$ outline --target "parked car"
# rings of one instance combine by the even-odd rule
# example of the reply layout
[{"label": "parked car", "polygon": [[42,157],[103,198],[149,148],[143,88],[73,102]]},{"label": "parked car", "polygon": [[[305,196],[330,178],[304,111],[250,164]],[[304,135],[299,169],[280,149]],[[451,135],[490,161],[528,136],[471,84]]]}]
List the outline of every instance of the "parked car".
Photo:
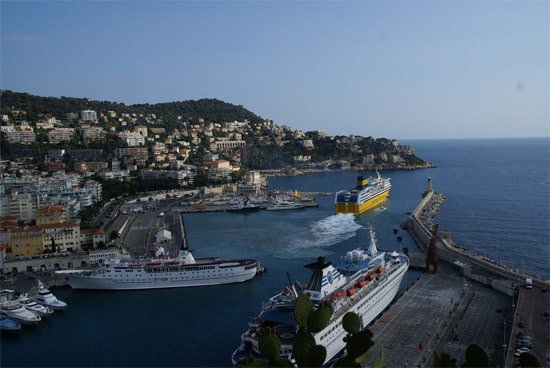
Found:
[{"label": "parked car", "polygon": [[517,349],[522,348],[526,348],[530,349],[532,348],[532,344],[529,342],[524,342],[516,344],[516,347]]},{"label": "parked car", "polygon": [[528,352],[531,350],[528,348],[525,347],[517,349],[514,355],[517,357],[518,357],[522,354],[526,352]]},{"label": "parked car", "polygon": [[524,336],[518,337],[516,338],[516,342],[531,342],[531,337],[527,335],[522,335]]}]

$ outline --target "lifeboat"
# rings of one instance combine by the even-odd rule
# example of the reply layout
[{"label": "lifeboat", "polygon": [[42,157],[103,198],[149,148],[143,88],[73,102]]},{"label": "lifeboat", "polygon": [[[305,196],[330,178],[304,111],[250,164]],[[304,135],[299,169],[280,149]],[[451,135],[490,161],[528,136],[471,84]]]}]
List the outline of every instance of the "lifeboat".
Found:
[{"label": "lifeboat", "polygon": [[142,264],[138,263],[133,263],[129,264],[129,267],[133,268],[137,268],[142,267]]},{"label": "lifeboat", "polygon": [[381,266],[377,268],[376,267],[375,273],[380,274],[384,272],[384,268]]},{"label": "lifeboat", "polygon": [[161,265],[161,262],[149,262],[145,264],[147,265],[145,266],[157,266]]},{"label": "lifeboat", "polygon": [[354,295],[356,291],[356,289],[354,288],[350,288],[346,290],[346,294],[348,297]]},{"label": "lifeboat", "polygon": [[371,281],[375,279],[377,277],[373,274],[369,274],[363,278],[367,281]]},{"label": "lifeboat", "polygon": [[331,299],[336,300],[340,299],[341,298],[345,295],[345,291],[343,290],[338,290],[332,294]]},{"label": "lifeboat", "polygon": [[364,280],[359,280],[361,281],[356,282],[354,286],[357,288],[361,288],[363,287],[368,283]]},{"label": "lifeboat", "polygon": [[178,261],[169,261],[164,263],[166,264],[164,265],[170,265],[168,266],[175,265],[179,265],[180,262]]}]

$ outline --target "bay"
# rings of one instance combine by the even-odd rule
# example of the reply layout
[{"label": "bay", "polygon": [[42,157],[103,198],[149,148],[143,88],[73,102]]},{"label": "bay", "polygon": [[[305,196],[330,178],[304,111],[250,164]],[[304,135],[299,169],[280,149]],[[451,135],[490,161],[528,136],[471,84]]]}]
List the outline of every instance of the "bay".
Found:
[{"label": "bay", "polygon": [[[70,305],[66,312],[58,312],[34,328],[25,328],[18,336],[2,336],[0,348],[1,366],[16,367],[225,367],[231,365],[230,356],[237,346],[250,318],[256,315],[263,300],[280,291],[291,280],[306,281],[310,273],[303,266],[321,255],[335,261],[348,250],[368,244],[367,226],[374,226],[380,247],[388,249],[416,248],[415,244],[399,225],[419,202],[428,178],[432,179],[434,190],[447,195],[436,220],[441,229],[449,230],[454,241],[468,249],[546,279],[550,278],[550,212],[549,140],[545,138],[531,139],[459,140],[400,142],[413,145],[417,155],[438,166],[431,169],[404,171],[383,171],[383,175],[392,178],[392,190],[388,200],[373,211],[357,216],[333,214],[333,196],[317,197],[319,207],[293,211],[264,211],[249,214],[225,213],[184,214],[190,244],[195,256],[256,257],[267,269],[266,273],[246,283],[213,287],[123,292],[76,292],[69,288],[53,289],[54,293]],[[342,171],[317,173],[294,177],[269,177],[269,188],[304,192],[333,192],[355,186],[356,175],[372,176],[373,172]],[[418,271],[409,271],[404,285],[410,284],[418,275]]]}]

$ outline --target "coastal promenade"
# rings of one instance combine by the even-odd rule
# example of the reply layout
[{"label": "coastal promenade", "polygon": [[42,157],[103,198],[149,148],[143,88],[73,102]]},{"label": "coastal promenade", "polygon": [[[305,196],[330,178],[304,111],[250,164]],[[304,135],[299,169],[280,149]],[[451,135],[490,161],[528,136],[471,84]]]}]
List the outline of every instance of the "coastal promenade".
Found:
[{"label": "coastal promenade", "polygon": [[[417,269],[421,267],[421,261],[426,259],[430,240],[435,233],[437,252],[437,272],[423,273],[413,284],[370,328],[373,333],[375,344],[371,349],[371,355],[367,365],[371,364],[380,351],[384,351],[385,365],[389,367],[433,367],[433,351],[446,352],[456,359],[459,367],[464,361],[464,353],[468,345],[475,342],[484,348],[497,366],[512,367],[518,363],[518,358],[514,356],[515,349],[515,335],[519,332],[531,336],[533,343],[531,353],[538,358],[543,366],[550,366],[550,320],[547,313],[550,308],[550,298],[549,283],[485,257],[480,257],[455,244],[445,231],[438,231],[433,222],[439,208],[444,203],[444,196],[432,191],[430,181],[419,205],[411,212],[406,223],[402,224],[416,241],[421,251],[411,253],[411,258]],[[533,289],[529,290],[524,287],[526,277],[533,277]]]}]

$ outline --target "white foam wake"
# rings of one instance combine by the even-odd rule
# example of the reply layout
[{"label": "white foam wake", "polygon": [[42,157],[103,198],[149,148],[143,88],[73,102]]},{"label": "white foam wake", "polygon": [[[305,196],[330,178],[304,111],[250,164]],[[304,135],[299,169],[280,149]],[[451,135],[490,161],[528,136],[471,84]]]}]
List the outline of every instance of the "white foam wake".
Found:
[{"label": "white foam wake", "polygon": [[304,231],[303,233],[288,235],[282,239],[282,243],[279,249],[278,256],[282,258],[293,258],[313,256],[318,255],[315,249],[328,247],[355,236],[356,232],[363,226],[355,222],[355,217],[351,214],[336,214],[317,221],[311,224],[308,230]]}]

